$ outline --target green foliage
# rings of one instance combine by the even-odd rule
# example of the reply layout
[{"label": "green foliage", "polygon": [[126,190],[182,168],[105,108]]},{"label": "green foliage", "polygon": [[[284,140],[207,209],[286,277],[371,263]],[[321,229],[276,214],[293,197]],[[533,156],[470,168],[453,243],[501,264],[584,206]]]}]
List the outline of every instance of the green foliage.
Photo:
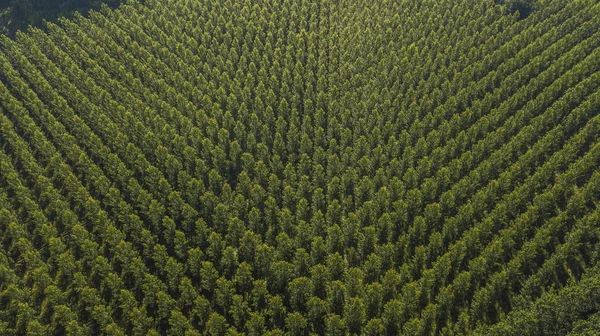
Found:
[{"label": "green foliage", "polygon": [[290,1],[147,0],[70,16],[0,41],[0,333],[10,335],[473,335],[594,335],[599,326],[600,190],[600,3],[589,0],[540,0],[535,2],[453,1]]}]

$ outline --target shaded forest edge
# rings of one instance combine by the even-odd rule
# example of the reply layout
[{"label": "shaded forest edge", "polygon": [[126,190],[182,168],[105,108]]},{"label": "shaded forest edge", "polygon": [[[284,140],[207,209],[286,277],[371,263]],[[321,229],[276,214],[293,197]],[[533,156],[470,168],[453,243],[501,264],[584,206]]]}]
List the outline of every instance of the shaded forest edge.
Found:
[{"label": "shaded forest edge", "polygon": [[[0,0],[0,33],[13,37],[17,31],[24,30],[30,25],[41,27],[43,26],[43,21],[53,21],[62,16],[69,16],[75,12],[85,13],[91,9],[99,9],[103,3],[113,8],[118,6],[122,0]],[[536,8],[534,0],[494,0],[496,3],[506,5],[508,10],[511,12],[519,11],[521,19],[525,18]]]},{"label": "shaded forest edge", "polygon": [[69,16],[75,12],[85,13],[91,9],[99,9],[103,3],[113,8],[119,5],[122,0],[0,0],[0,33],[6,34],[12,37],[18,30],[24,30],[30,25],[41,27],[43,26],[43,21],[53,21],[62,16]]}]

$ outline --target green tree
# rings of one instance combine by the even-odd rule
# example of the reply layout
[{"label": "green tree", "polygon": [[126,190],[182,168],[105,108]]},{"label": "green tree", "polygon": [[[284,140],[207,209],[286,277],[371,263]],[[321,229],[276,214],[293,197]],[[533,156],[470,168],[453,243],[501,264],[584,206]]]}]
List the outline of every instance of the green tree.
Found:
[{"label": "green tree", "polygon": [[220,336],[224,335],[228,327],[227,320],[222,316],[215,312],[209,316],[209,317],[206,323],[206,329],[208,334],[212,336]]}]

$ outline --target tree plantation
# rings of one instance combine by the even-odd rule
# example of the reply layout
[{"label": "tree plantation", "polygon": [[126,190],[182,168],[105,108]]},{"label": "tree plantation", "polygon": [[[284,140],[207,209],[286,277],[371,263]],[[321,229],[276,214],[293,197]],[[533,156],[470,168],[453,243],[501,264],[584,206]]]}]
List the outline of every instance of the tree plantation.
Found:
[{"label": "tree plantation", "polygon": [[600,3],[596,0],[545,0],[529,1],[456,0],[147,0],[143,3],[129,0],[117,7],[75,15],[0,39],[0,335],[23,335],[598,335],[600,322]]}]

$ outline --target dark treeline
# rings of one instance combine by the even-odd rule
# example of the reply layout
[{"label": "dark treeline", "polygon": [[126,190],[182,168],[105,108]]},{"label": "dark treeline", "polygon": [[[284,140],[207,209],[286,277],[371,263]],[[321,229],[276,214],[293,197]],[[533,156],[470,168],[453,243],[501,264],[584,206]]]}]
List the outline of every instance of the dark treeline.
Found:
[{"label": "dark treeline", "polygon": [[122,0],[0,0],[0,32],[13,36],[19,30],[25,30],[29,25],[42,26],[44,20],[48,21],[52,21],[62,16],[68,16],[74,12],[86,12],[90,9],[99,9],[103,3],[115,8]]}]

